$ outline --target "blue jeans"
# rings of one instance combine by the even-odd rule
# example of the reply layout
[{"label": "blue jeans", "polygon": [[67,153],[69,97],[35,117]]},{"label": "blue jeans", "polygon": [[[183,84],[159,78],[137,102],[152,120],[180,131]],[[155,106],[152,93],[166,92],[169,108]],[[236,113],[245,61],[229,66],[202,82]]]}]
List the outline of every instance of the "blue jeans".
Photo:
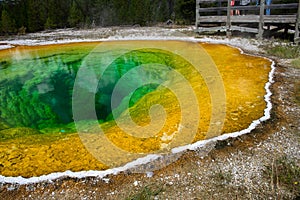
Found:
[{"label": "blue jeans", "polygon": [[[266,0],[266,5],[270,5],[272,1],[273,0]],[[270,8],[269,8],[267,9],[266,10],[266,15],[270,15]]]}]

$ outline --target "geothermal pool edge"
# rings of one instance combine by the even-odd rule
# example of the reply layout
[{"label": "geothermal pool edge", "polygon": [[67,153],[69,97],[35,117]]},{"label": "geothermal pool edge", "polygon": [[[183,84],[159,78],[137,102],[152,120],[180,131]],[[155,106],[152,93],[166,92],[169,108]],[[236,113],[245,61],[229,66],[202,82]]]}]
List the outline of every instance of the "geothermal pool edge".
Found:
[{"label": "geothermal pool edge", "polygon": [[[106,170],[98,171],[93,170],[85,171],[74,172],[70,171],[52,173],[36,177],[25,178],[20,176],[18,177],[7,177],[0,175],[0,182],[3,183],[24,185],[37,183],[45,181],[53,181],[53,180],[66,177],[75,178],[96,177],[102,179],[109,175],[115,175],[119,173],[135,167],[140,165],[149,163],[152,161],[162,157],[161,155],[155,154],[150,154],[146,156],[130,162],[123,166]],[[270,89],[273,82],[274,84],[275,63],[274,61],[266,57],[262,56],[247,54],[248,55],[257,57],[261,57],[270,61],[271,61],[271,69],[268,76],[268,82],[265,83],[265,87],[266,94],[264,95],[264,99],[266,103],[266,107],[264,110],[264,115],[258,119],[253,121],[252,122],[249,127],[243,130],[236,132],[224,134],[210,139],[204,140],[199,141],[192,144],[174,148],[170,151],[174,154],[180,153],[189,150],[195,150],[202,147],[211,142],[225,140],[229,138],[233,138],[249,133],[253,130],[260,124],[264,121],[270,119],[270,112],[272,108],[271,97],[272,93]],[[169,38],[165,37],[160,38],[156,37],[157,38],[146,38],[149,40],[174,40],[196,42],[204,42],[218,44],[225,44],[233,47],[239,49],[241,54],[245,54],[242,49],[231,44],[225,41],[216,40],[214,41],[210,40],[190,38],[174,37]],[[70,43],[98,41],[112,41],[109,39],[103,39],[101,40],[64,40],[65,43]],[[31,45],[63,44],[61,40],[60,42],[55,43],[49,42],[51,43],[44,42],[37,44]],[[121,40],[139,40],[139,37],[133,38],[121,38]],[[13,42],[8,42],[8,46],[13,49]],[[120,40],[120,38],[116,38],[115,40]]]}]

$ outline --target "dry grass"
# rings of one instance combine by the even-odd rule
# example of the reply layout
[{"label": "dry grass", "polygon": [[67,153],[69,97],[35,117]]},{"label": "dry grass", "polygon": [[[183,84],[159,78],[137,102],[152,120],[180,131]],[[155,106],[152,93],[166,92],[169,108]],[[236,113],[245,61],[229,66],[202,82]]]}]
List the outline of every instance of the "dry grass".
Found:
[{"label": "dry grass", "polygon": [[271,195],[276,199],[282,199],[283,193],[289,192],[299,197],[300,193],[300,167],[296,165],[295,161],[290,159],[285,156],[273,160],[272,164],[267,166],[266,167],[264,171],[264,176],[269,180],[270,180],[271,189],[272,189]]},{"label": "dry grass", "polygon": [[300,69],[300,58],[296,58],[298,59],[293,60],[291,63],[294,68]]}]

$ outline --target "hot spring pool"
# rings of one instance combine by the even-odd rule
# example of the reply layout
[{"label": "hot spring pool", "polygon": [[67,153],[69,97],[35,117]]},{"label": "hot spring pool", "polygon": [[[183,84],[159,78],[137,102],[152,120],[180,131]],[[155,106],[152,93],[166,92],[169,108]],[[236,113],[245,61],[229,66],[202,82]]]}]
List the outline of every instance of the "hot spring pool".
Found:
[{"label": "hot spring pool", "polygon": [[[265,85],[268,81],[272,63],[264,58],[241,54],[240,50],[224,45],[175,41],[123,41],[121,42],[98,42],[35,46],[18,46],[14,48],[0,51],[0,174],[6,176],[18,176],[29,177],[64,171],[101,170],[121,165],[150,153],[164,153],[175,147],[224,134],[246,129],[253,121],[263,116],[266,105],[264,98],[266,92]],[[195,67],[197,61],[200,61],[199,68]]]}]

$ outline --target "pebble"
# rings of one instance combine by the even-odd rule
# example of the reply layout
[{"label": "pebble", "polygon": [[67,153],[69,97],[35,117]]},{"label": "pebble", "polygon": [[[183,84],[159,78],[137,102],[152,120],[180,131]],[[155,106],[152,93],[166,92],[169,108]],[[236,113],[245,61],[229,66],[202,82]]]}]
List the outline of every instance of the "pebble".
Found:
[{"label": "pebble", "polygon": [[149,178],[153,177],[153,174],[155,173],[151,172],[146,172],[146,176]]},{"label": "pebble", "polygon": [[134,181],[133,185],[136,186],[140,185],[139,184],[139,181]]}]

